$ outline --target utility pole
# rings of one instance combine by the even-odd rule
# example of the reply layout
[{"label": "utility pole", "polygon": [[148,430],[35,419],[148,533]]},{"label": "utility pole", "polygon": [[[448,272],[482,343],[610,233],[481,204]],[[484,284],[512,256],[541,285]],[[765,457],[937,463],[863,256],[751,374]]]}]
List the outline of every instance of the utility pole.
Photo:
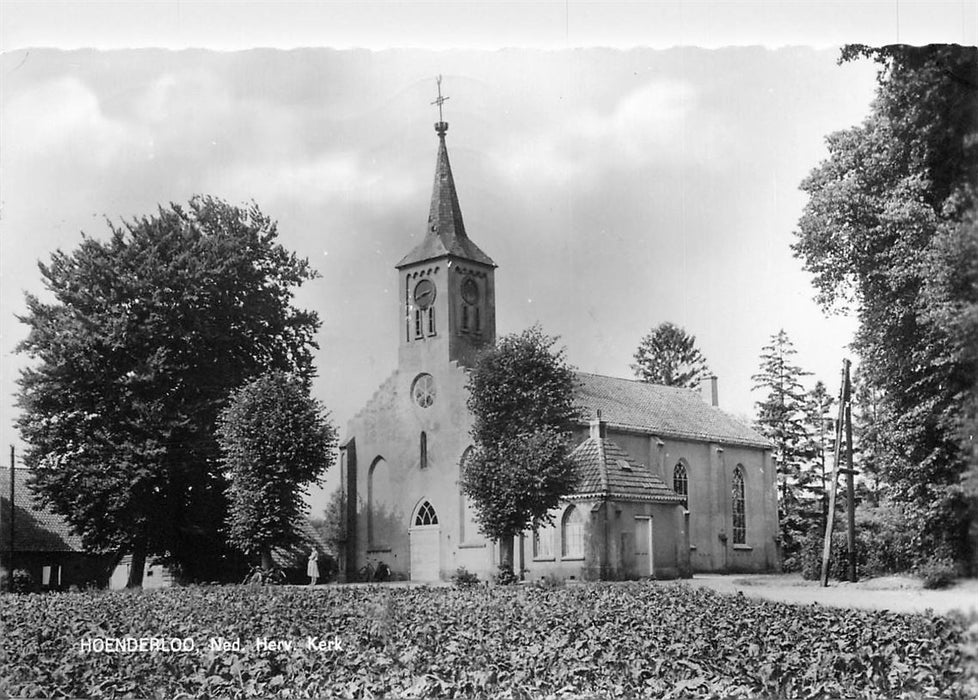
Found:
[{"label": "utility pole", "polygon": [[[3,522],[4,512],[2,504],[2,497],[0,497],[0,572],[5,571],[4,566],[7,562],[7,552],[3,546]],[[5,581],[0,577],[0,593],[5,589]]]},{"label": "utility pole", "polygon": [[13,590],[14,558],[15,501],[15,449],[14,445],[10,445],[10,472],[9,495],[9,552],[7,560],[8,576],[8,591]]},{"label": "utility pole", "polygon": [[853,453],[851,407],[851,389],[847,361],[846,368],[846,379],[847,401],[845,408],[847,469],[845,469],[847,489],[847,536],[848,562],[848,577],[850,582],[857,582],[856,563],[855,516],[855,499]]},{"label": "utility pole", "polygon": [[[854,511],[855,507],[854,478],[852,439],[850,361],[846,358],[843,363],[838,423],[836,433],[836,445],[829,497],[829,510],[825,527],[821,575],[821,586],[828,586],[828,580],[838,485],[838,477],[840,473],[846,473],[847,499],[847,535],[848,557],[848,577],[851,582],[856,582],[855,519]],[[846,468],[840,468],[843,430],[846,442]]]}]

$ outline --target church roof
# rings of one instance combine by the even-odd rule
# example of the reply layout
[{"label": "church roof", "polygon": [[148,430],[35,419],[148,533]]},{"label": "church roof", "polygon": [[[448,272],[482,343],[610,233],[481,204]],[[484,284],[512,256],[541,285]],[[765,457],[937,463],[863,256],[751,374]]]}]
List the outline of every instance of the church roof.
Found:
[{"label": "church roof", "polygon": [[446,147],[445,136],[448,126],[446,122],[437,122],[435,127],[439,137],[439,143],[428,223],[424,239],[397,264],[397,268],[424,261],[447,256],[452,256],[495,267],[494,261],[467,237],[464,226]]},{"label": "church roof", "polygon": [[578,385],[575,402],[581,408],[583,421],[597,418],[595,411],[600,410],[602,419],[610,426],[640,431],[658,436],[770,449],[770,442],[756,431],[702,399],[698,391],[594,374],[577,372]]},{"label": "church roof", "polygon": [[[14,550],[18,552],[79,552],[83,550],[81,537],[72,532],[66,520],[52,511],[35,505],[34,496],[27,483],[32,472],[25,468],[18,468],[14,470],[15,503],[14,516]],[[0,501],[3,521],[0,525],[3,534],[0,538],[0,551],[5,551],[9,546],[10,480],[11,468],[0,468]]]},{"label": "church roof", "polygon": [[576,448],[570,455],[579,476],[579,483],[569,498],[585,498],[606,497],[630,500],[641,500],[680,504],[684,499],[670,488],[648,468],[635,462],[626,452],[615,443],[605,438],[589,437]]}]

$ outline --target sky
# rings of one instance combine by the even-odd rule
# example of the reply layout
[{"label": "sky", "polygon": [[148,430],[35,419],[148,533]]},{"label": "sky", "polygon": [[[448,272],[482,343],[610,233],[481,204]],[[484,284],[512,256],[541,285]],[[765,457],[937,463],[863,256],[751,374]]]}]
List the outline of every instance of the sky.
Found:
[{"label": "sky", "polygon": [[[720,407],[749,421],[759,396],[750,389],[762,346],[783,327],[797,348],[797,362],[835,391],[855,322],[846,316],[827,316],[813,303],[814,288],[790,248],[806,198],[798,184],[826,156],[825,135],[857,124],[868,114],[877,69],[867,61],[836,65],[841,43],[936,40],[975,43],[976,13],[972,3],[939,3],[928,11],[913,3],[852,3],[841,20],[838,4],[798,3],[793,15],[780,3],[652,3],[648,4],[514,3],[507,5],[424,3],[281,3],[188,3],[5,3],[0,6],[0,426],[1,444],[17,444],[13,399],[18,371],[27,360],[14,349],[25,336],[23,292],[44,293],[36,263],[77,247],[81,235],[105,236],[107,218],[115,222],[154,212],[157,206],[207,193],[237,204],[253,200],[279,225],[280,243],[310,261],[322,276],[297,292],[296,304],[320,313],[315,391],[341,430],[397,365],[398,319],[395,264],[424,234],[435,162],[436,76],[443,75],[448,149],[468,235],[497,262],[497,331],[503,335],[538,323],[565,346],[568,361],[582,371],[627,377],[640,337],[662,321],[674,321],[693,334],[719,381]],[[314,515],[339,477],[335,470],[312,498]],[[940,21],[931,34],[916,28],[926,18]]]}]

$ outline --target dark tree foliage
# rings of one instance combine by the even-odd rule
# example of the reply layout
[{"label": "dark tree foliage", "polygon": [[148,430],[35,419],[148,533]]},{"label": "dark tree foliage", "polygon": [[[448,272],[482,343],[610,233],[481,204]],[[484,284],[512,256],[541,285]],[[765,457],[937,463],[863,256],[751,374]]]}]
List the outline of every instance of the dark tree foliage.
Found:
[{"label": "dark tree foliage", "polygon": [[166,557],[191,578],[214,576],[228,552],[220,532],[227,510],[225,477],[219,465],[214,426],[231,390],[269,369],[282,369],[309,381],[313,374],[312,351],[319,320],[315,313],[292,308],[293,289],[316,275],[310,266],[277,243],[276,225],[254,206],[239,208],[209,197],[196,197],[185,206],[160,207],[156,214],[113,226],[104,241],[85,237],[73,253],[55,252],[49,264],[39,264],[49,298],[26,297],[27,313],[19,319],[29,326],[29,336],[18,348],[35,362],[19,376],[20,433],[29,446],[25,455],[41,500],[67,519],[90,550],[134,552],[133,585],[139,584],[146,555]]},{"label": "dark tree foliage", "polygon": [[321,404],[309,396],[307,388],[299,381],[280,371],[274,371],[258,377],[234,392],[218,418],[217,433],[222,459],[230,479],[228,531],[231,544],[247,555],[260,554],[262,568],[272,568],[271,549],[278,547],[284,548],[302,541],[299,524],[307,511],[305,500],[309,485],[318,483],[335,458],[336,432]]},{"label": "dark tree foliage", "polygon": [[706,360],[695,344],[695,338],[680,327],[670,322],[663,322],[647,334],[641,341],[634,355],[635,363],[631,366],[637,378],[644,382],[697,389],[701,379],[708,375],[709,371]]},{"label": "dark tree foliage", "polygon": [[962,476],[974,454],[976,368],[978,364],[978,229],[974,211],[978,164],[978,49],[953,46],[894,46],[879,48],[850,46],[843,50],[842,62],[867,57],[879,63],[877,98],[865,123],[828,136],[829,158],[819,165],[801,185],[809,197],[792,249],[813,275],[819,302],[827,309],[853,307],[860,322],[855,344],[866,383],[878,392],[878,437],[891,445],[883,472],[893,499],[907,504],[919,551],[968,558],[967,525],[975,513],[974,502],[962,488]]},{"label": "dark tree foliage", "polygon": [[864,380],[863,373],[857,370],[852,379],[852,414],[854,449],[854,462],[860,475],[857,485],[861,501],[865,502],[867,506],[878,507],[888,494],[884,471],[884,466],[900,456],[892,454],[893,446],[886,438],[892,429],[883,423],[884,417],[879,390]]},{"label": "dark tree foliage", "polygon": [[808,519],[801,511],[802,500],[812,483],[809,460],[811,456],[811,434],[805,420],[812,410],[808,407],[809,400],[800,379],[809,374],[793,363],[792,358],[797,353],[783,328],[762,349],[760,371],[751,377],[754,383],[752,390],[762,392],[762,400],[755,402],[757,413],[755,428],[774,444],[773,457],[777,468],[779,492],[779,504],[783,555],[786,561],[798,554],[801,541],[808,528]]},{"label": "dark tree foliage", "polygon": [[488,538],[501,543],[503,565],[512,568],[513,538],[535,523],[549,522],[548,514],[576,484],[577,476],[569,459],[569,432],[577,412],[573,402],[575,375],[564,359],[563,350],[552,350],[557,339],[546,336],[537,326],[520,333],[506,336],[480,355],[470,374],[468,407],[474,417],[472,432],[474,448],[464,467],[461,486],[473,500],[480,529]]}]

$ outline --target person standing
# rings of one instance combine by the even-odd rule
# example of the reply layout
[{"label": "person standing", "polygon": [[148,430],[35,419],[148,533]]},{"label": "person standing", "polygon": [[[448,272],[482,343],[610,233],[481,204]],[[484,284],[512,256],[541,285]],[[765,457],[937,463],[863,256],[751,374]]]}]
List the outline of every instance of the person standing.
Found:
[{"label": "person standing", "polygon": [[307,566],[307,574],[311,580],[309,585],[312,586],[316,585],[319,576],[318,557],[318,551],[314,548],[310,554]]}]

